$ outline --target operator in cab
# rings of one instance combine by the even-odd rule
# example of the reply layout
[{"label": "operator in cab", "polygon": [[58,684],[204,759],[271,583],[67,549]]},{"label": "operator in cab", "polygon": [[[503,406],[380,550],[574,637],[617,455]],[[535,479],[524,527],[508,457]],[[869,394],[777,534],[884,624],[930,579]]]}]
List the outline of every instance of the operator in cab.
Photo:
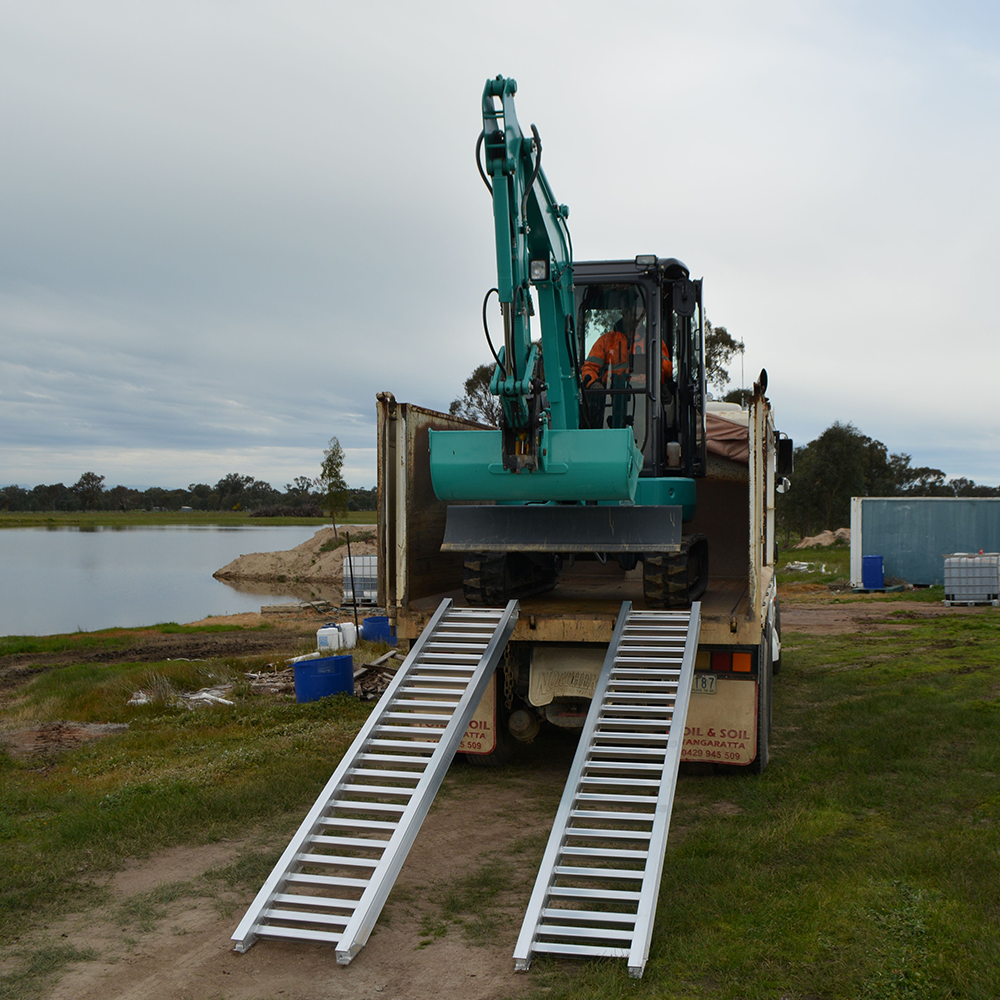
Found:
[{"label": "operator in cab", "polygon": [[[645,380],[640,365],[633,365],[634,359],[644,353],[645,338],[642,332],[636,337],[636,326],[644,328],[642,321],[637,324],[629,323],[632,317],[627,314],[619,319],[611,329],[598,338],[591,349],[581,369],[583,388],[612,387],[624,387],[630,378],[633,383]],[[661,382],[666,383],[672,376],[673,368],[666,340],[661,340]]]},{"label": "operator in cab", "polygon": [[[581,369],[583,389],[622,389],[630,387],[641,391],[645,386],[645,334],[644,311],[640,311],[638,316],[631,310],[626,309],[611,329],[604,333],[594,342]],[[631,422],[626,415],[629,408],[627,397],[617,396],[613,400],[609,426],[624,426]],[[661,383],[666,385],[672,377],[673,369],[668,346],[665,339],[661,341]],[[591,396],[588,402],[589,421],[592,426],[600,426],[600,414],[604,408],[604,398]]]}]

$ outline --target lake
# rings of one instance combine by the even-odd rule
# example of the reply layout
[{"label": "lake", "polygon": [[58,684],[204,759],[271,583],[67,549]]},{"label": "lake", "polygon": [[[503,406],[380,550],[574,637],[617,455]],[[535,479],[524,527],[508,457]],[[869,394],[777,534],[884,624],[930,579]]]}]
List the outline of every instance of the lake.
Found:
[{"label": "lake", "polygon": [[214,580],[213,573],[241,554],[289,549],[311,538],[319,528],[312,526],[228,527],[213,526],[57,528],[13,528],[0,530],[0,634],[42,635],[120,626],[131,627],[172,621],[182,623],[210,616],[260,610],[261,605],[291,600],[280,584],[241,584],[239,588]]}]

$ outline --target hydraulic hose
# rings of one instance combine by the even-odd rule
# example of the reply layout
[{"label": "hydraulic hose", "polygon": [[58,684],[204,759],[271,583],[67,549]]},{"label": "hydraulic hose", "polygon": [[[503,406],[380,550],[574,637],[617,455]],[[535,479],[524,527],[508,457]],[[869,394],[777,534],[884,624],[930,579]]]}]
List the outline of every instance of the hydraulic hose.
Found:
[{"label": "hydraulic hose", "polygon": [[492,355],[497,365],[503,374],[506,379],[506,370],[504,366],[501,362],[493,344],[488,326],[487,311],[487,305],[490,295],[494,293],[500,294],[498,288],[492,287],[486,294],[483,301],[482,312],[482,318],[484,330],[487,342]]}]

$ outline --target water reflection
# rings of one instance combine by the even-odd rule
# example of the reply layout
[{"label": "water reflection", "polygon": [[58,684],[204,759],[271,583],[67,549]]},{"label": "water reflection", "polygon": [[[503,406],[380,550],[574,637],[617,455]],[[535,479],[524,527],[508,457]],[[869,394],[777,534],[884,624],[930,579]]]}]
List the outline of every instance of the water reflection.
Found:
[{"label": "water reflection", "polygon": [[315,586],[280,583],[227,584],[214,579],[211,574],[241,554],[289,549],[311,538],[317,529],[309,526],[251,527],[165,526],[88,526],[82,529],[52,526],[0,530],[0,568],[3,580],[3,599],[0,603],[0,634],[38,635],[121,626],[136,626],[168,621],[187,622],[210,616],[260,610],[260,605],[291,600],[332,599]]}]

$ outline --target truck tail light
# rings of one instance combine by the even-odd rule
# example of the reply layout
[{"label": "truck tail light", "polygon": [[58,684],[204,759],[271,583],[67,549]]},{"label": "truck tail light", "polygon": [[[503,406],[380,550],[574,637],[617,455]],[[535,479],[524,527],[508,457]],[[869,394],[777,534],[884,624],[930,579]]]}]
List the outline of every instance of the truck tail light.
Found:
[{"label": "truck tail light", "polygon": [[711,652],[711,670],[719,672],[728,672],[733,669],[731,653],[723,651],[724,652]]},{"label": "truck tail light", "polygon": [[[712,651],[706,657],[710,656],[710,668],[708,662],[696,664],[698,669],[710,669],[714,672],[735,672],[752,673],[752,654],[747,652]],[[699,660],[703,655],[699,653]]]}]

